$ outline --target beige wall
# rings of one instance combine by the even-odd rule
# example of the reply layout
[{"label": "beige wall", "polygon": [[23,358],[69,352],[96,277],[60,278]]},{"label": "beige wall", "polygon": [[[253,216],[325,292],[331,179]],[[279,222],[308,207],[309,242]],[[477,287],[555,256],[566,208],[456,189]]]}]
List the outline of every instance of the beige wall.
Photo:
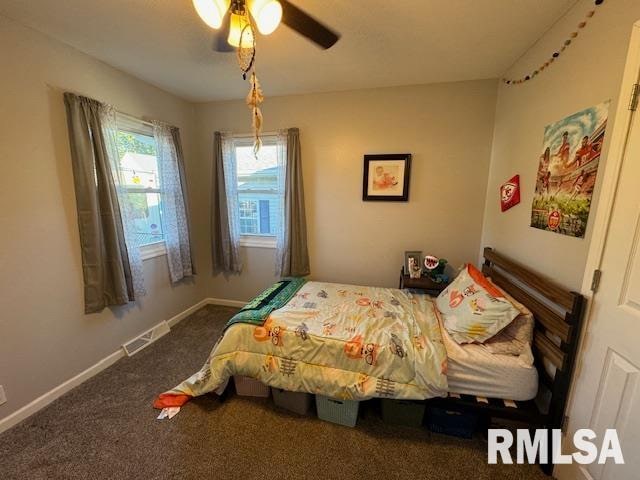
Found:
[{"label": "beige wall", "polygon": [[[640,3],[635,0],[618,0],[614,2],[605,2],[571,46],[551,67],[529,83],[517,86],[499,86],[494,138],[483,231],[483,245],[491,245],[510,256],[574,289],[580,289],[599,195],[599,181],[594,192],[593,206],[585,239],[577,239],[529,227],[530,211],[543,135],[544,126],[570,114],[609,99],[611,103],[607,137],[600,167],[600,181],[606,159],[615,110],[632,23],[640,18]],[[582,0],[507,73],[514,76],[530,71],[559,47],[593,5],[593,1]],[[500,213],[498,195],[499,185],[516,173],[521,175],[522,203],[505,213]]]},{"label": "beige wall", "polygon": [[[144,270],[148,295],[136,306],[104,311],[100,314],[84,315],[81,262],[68,138],[62,92],[69,90],[111,103],[121,110],[134,115],[161,119],[178,125],[183,132],[193,204],[202,204],[207,186],[195,172],[205,168],[195,162],[193,143],[193,106],[40,34],[0,17],[0,57],[2,61],[0,80],[0,240],[0,384],[4,385],[9,401],[0,407],[0,418],[4,417],[115,351],[125,341],[203,299],[205,295],[204,281],[170,287],[165,256],[145,261]],[[206,241],[206,214],[198,213],[196,238]],[[206,270],[204,256],[199,264],[201,272]],[[207,247],[198,242],[196,255]]]},{"label": "beige wall", "polygon": [[[455,265],[475,258],[479,248],[494,117],[496,81],[482,81],[283,97],[267,97],[263,109],[266,131],[295,126],[300,128],[312,279],[382,286],[396,286],[404,251],[414,249],[446,257]],[[406,152],[413,154],[409,203],[362,202],[363,154]],[[214,277],[210,296],[246,301],[274,280],[274,250],[249,248],[243,250],[245,270],[240,276]],[[250,132],[250,113],[242,101],[199,104],[195,110],[200,156],[212,158],[212,134],[216,129],[243,133]]]},{"label": "beige wall", "polygon": [[[0,89],[0,380],[9,398],[0,408],[0,419],[113,352],[121,343],[208,296],[246,301],[275,279],[273,249],[242,248],[246,268],[241,276],[210,278],[209,203],[213,130],[250,131],[248,110],[242,101],[191,105],[62,44],[0,17],[0,56],[3,60]],[[267,97],[264,106],[265,130],[297,126],[301,131],[312,275],[315,279],[395,287],[404,250],[418,249],[447,257],[454,266],[477,257],[482,246],[490,245],[573,288],[580,287],[592,225],[584,241],[529,228],[529,213],[544,125],[606,99],[616,101],[631,24],[640,17],[640,3],[633,0],[607,1],[567,52],[550,69],[530,83],[519,87],[497,86],[493,80],[283,97]],[[70,90],[114,104],[117,108],[134,115],[161,119],[181,126],[186,155],[197,263],[200,273],[197,283],[170,286],[164,256],[144,262],[149,295],[136,306],[83,315],[80,253],[62,91]],[[409,203],[361,202],[363,158],[364,153],[411,152],[413,157]],[[513,76],[527,71],[551,53],[575,27],[593,1],[582,0],[509,71]],[[498,185],[517,172],[521,175],[523,203],[503,215],[498,209]]]}]

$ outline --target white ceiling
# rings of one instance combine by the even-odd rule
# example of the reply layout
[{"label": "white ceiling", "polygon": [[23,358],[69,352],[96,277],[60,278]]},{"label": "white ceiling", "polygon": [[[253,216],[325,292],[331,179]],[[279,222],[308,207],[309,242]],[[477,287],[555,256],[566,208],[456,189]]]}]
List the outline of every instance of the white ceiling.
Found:
[{"label": "white ceiling", "polygon": [[[330,50],[323,51],[285,26],[280,26],[271,36],[258,38],[257,72],[267,96],[500,77],[561,15],[563,15],[577,0],[291,0],[297,5],[342,34],[341,40]],[[197,16],[190,0],[0,0],[0,14],[40,31],[126,72],[188,100],[205,101],[244,97],[249,87],[242,80],[233,53],[215,53],[210,48],[212,32]]]}]

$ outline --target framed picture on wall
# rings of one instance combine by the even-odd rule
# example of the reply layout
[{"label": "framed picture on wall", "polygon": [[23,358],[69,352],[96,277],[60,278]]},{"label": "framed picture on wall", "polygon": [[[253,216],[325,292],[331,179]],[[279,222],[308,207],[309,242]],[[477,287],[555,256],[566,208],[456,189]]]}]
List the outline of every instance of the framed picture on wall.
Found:
[{"label": "framed picture on wall", "polygon": [[364,155],[363,196],[363,201],[408,201],[410,174],[411,154],[377,154],[377,155]]}]

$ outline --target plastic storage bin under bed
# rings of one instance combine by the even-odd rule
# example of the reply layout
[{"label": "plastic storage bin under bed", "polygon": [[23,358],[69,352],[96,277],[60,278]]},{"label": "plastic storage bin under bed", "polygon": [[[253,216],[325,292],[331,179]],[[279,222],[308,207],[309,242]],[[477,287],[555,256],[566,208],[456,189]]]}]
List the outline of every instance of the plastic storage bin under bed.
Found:
[{"label": "plastic storage bin under bed", "polygon": [[270,397],[270,387],[257,380],[250,377],[242,376],[234,376],[234,381],[236,393],[241,396],[264,397]]},{"label": "plastic storage bin under bed", "polygon": [[355,427],[357,421],[359,405],[359,401],[347,400],[342,400],[334,399],[320,395],[316,395],[316,405],[318,418],[327,421],[349,427]]}]

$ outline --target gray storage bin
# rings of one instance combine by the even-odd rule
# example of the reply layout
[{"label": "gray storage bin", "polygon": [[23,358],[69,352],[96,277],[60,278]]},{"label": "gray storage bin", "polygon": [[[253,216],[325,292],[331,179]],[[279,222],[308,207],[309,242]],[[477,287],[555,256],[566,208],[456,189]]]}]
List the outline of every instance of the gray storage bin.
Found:
[{"label": "gray storage bin", "polygon": [[382,399],[382,418],[387,423],[415,427],[421,427],[423,422],[426,408],[424,401],[407,400],[399,399]]},{"label": "gray storage bin", "polygon": [[276,388],[272,388],[272,393],[275,405],[282,408],[300,415],[306,415],[309,411],[311,407],[312,398],[310,394],[303,392],[293,392]]},{"label": "gray storage bin", "polygon": [[354,427],[357,421],[359,405],[359,401],[347,400],[342,400],[334,399],[320,395],[316,395],[316,405],[318,418],[326,421],[350,427]]},{"label": "gray storage bin", "polygon": [[270,387],[257,380],[250,377],[236,375],[233,377],[236,391],[237,394],[241,396],[266,397],[270,397]]}]

